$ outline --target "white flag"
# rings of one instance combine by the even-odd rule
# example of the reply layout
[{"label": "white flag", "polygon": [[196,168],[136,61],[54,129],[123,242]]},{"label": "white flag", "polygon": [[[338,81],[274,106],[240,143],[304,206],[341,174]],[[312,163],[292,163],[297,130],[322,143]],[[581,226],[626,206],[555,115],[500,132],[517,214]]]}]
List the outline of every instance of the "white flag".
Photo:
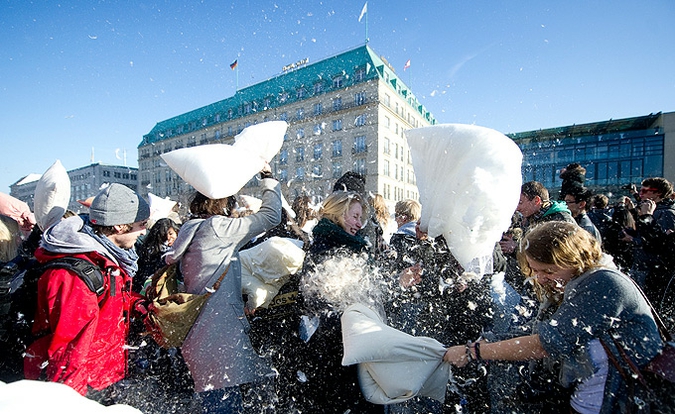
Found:
[{"label": "white flag", "polygon": [[367,12],[367,1],[366,1],[363,7],[358,20],[360,23],[363,17]]}]

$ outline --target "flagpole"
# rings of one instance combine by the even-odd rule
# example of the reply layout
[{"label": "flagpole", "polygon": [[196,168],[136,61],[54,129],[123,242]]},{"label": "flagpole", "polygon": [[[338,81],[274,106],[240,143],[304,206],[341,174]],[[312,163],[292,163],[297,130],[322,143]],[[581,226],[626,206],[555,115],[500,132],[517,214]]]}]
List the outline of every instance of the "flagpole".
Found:
[{"label": "flagpole", "polygon": [[238,91],[239,87],[239,68],[238,63],[235,69],[236,69],[236,91]]},{"label": "flagpole", "polygon": [[366,11],[365,16],[365,41],[366,45],[369,41],[368,34],[368,11]]}]

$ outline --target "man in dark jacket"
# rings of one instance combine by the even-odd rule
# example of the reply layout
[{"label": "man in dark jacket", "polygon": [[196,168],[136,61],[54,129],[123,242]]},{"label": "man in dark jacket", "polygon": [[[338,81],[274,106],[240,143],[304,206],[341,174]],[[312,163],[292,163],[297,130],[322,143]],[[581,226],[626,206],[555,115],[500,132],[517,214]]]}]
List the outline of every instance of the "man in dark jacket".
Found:
[{"label": "man in dark jacket", "polygon": [[569,210],[564,202],[551,201],[549,198],[549,192],[540,182],[534,181],[524,183],[521,187],[521,193],[517,208],[517,211],[523,215],[523,222],[524,230],[542,222],[551,221],[564,221],[572,223],[576,223]]},{"label": "man in dark jacket", "polygon": [[111,184],[96,196],[90,208],[89,224],[77,216],[63,220],[47,230],[34,256],[41,264],[61,257],[76,257],[91,262],[101,270],[103,278],[102,290],[95,292],[73,271],[63,268],[50,268],[43,273],[38,282],[38,300],[33,332],[39,338],[27,348],[24,363],[26,378],[33,379],[44,377],[49,381],[65,383],[81,394],[104,403],[115,403],[113,385],[124,378],[127,370],[127,353],[125,345],[129,327],[130,312],[142,299],[131,292],[131,280],[137,270],[137,256],[133,247],[137,239],[145,230],[150,211],[148,204],[140,196],[121,184]]},{"label": "man in dark jacket", "polygon": [[636,224],[638,233],[634,236],[625,235],[625,239],[631,241],[634,247],[634,261],[630,273],[636,282],[644,288],[645,292],[650,300],[658,310],[663,297],[664,289],[670,280],[671,275],[666,265],[673,253],[670,243],[666,242],[666,235],[675,231],[675,203],[671,198],[673,191],[673,186],[666,178],[646,178],[642,183],[639,192],[641,202],[636,208],[637,215]]}]

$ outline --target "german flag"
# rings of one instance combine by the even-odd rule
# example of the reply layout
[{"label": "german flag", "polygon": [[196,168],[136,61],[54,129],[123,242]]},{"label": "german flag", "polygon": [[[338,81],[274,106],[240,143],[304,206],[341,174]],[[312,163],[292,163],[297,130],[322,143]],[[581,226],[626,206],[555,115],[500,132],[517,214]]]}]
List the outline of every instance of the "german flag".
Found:
[{"label": "german flag", "polygon": [[238,63],[238,60],[236,60],[230,64],[230,68],[233,70],[237,67]]}]

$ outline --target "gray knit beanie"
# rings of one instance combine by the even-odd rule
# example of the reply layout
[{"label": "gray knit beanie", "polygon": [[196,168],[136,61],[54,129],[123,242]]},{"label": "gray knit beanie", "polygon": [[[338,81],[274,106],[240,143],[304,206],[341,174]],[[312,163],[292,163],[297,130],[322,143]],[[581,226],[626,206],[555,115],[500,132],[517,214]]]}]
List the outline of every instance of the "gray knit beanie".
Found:
[{"label": "gray knit beanie", "polygon": [[114,183],[99,192],[92,202],[89,211],[89,219],[92,224],[104,226],[110,226],[135,223],[148,219],[150,215],[150,208],[147,202],[139,195],[127,187],[121,184]]}]

